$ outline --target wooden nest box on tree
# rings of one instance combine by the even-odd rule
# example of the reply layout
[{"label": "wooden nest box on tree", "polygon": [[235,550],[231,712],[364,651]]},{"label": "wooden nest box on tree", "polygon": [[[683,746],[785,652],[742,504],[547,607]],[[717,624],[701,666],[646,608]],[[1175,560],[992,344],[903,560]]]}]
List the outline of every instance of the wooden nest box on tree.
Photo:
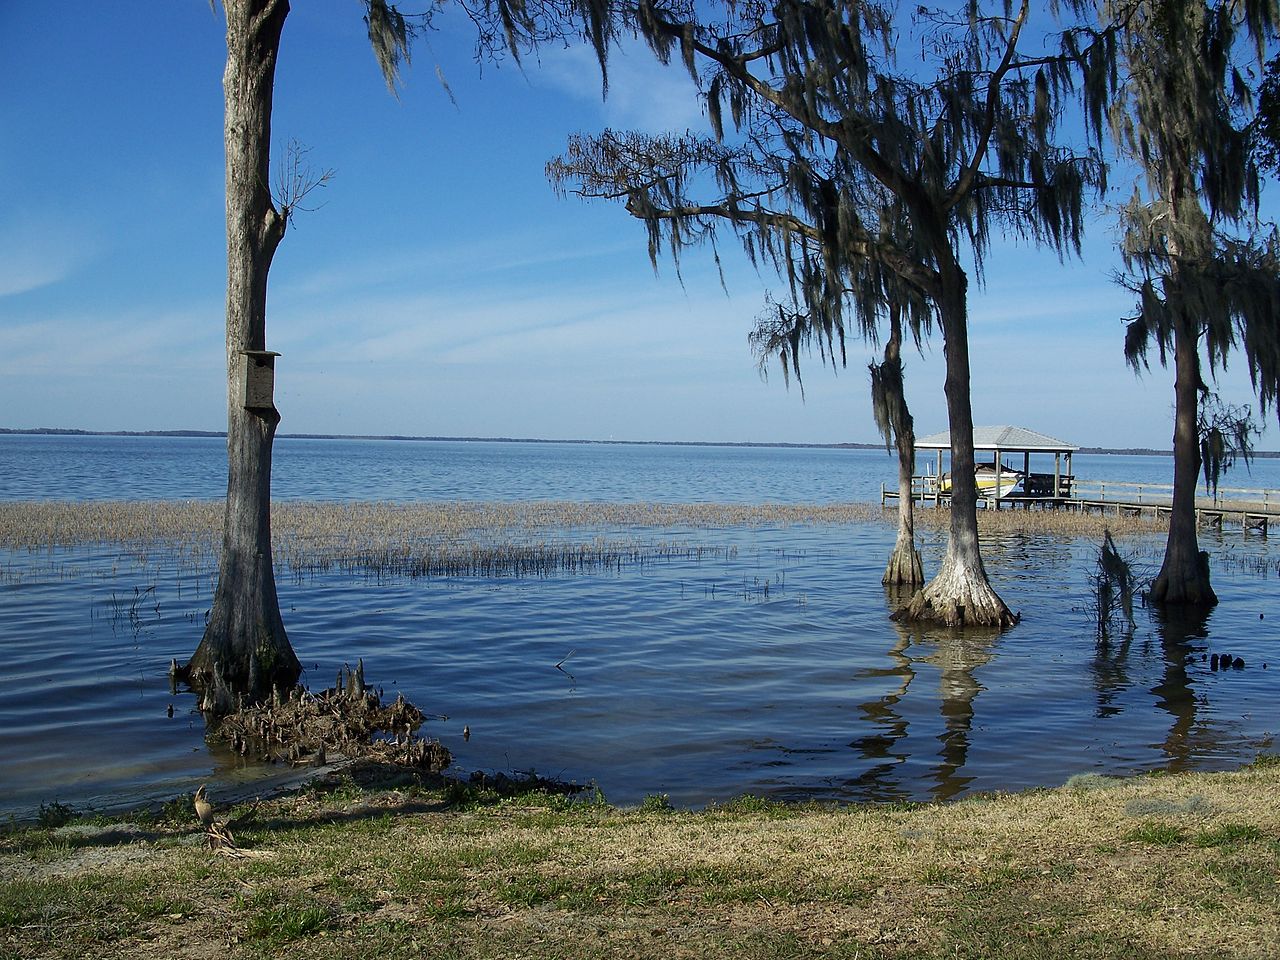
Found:
[{"label": "wooden nest box on tree", "polygon": [[242,362],[241,379],[243,385],[242,404],[248,410],[265,410],[274,409],[274,361],[280,354],[274,351],[258,350],[242,350],[240,353]]}]

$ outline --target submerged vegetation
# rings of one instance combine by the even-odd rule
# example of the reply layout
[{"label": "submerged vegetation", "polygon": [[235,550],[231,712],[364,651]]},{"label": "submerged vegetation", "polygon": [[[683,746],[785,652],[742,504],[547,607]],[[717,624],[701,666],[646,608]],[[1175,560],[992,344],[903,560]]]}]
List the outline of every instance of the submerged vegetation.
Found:
[{"label": "submerged vegetation", "polygon": [[1097,639],[1100,644],[1107,644],[1114,635],[1131,636],[1135,628],[1134,599],[1141,586],[1131,564],[1116,547],[1111,532],[1107,530],[1100,548],[1095,570],[1090,578],[1094,593],[1094,607]]},{"label": "submerged vegetation", "polygon": [[[292,501],[273,507],[273,530],[279,549],[331,548],[360,543],[393,543],[413,538],[470,541],[537,532],[612,529],[689,530],[766,525],[896,522],[896,512],[868,503],[799,504],[627,503],[541,501],[486,502],[454,501],[407,503]],[[92,543],[146,544],[195,547],[214,543],[223,505],[216,501],[14,501],[0,503],[0,546],[13,549],[36,549]],[[1118,535],[1163,531],[1164,521],[1139,517],[1036,510],[1032,511],[982,511],[979,518],[983,529],[996,535],[1021,532],[1072,537],[1100,535],[1108,528]],[[920,525],[941,528],[949,523],[946,507],[920,511]]]},{"label": "submerged vegetation", "polygon": [[[560,571],[607,569],[678,557],[715,557],[734,548],[698,543],[697,532],[760,526],[896,523],[897,512],[866,503],[808,504],[607,503],[539,501],[384,503],[284,502],[274,506],[272,519],[275,563],[297,575],[335,570],[381,576],[478,576],[545,575]],[[30,551],[91,544],[122,544],[134,549],[171,551],[197,564],[216,561],[223,505],[212,501],[111,501],[107,502],[19,501],[0,504],[0,548]],[[1162,532],[1166,526],[1158,520],[1060,511],[980,511],[980,528],[986,536],[1029,535],[1098,539],[1108,529],[1118,536]],[[916,525],[922,529],[946,530],[950,512],[944,508],[916,510]]]},{"label": "submerged vegetation", "polygon": [[177,800],[160,816],[31,828],[0,835],[0,955],[30,957],[256,957],[283,952],[312,957],[806,957],[815,955],[865,958],[1275,956],[1280,950],[1280,764],[1261,761],[1239,772],[1119,779],[1086,774],[1055,790],[977,797],[959,803],[834,807],[781,805],[751,796],[700,811],[674,811],[658,798],[633,811],[537,789],[518,794],[465,784],[439,790],[402,780],[394,790],[341,777],[285,798],[215,814],[236,817],[238,848],[210,852],[187,798]]}]

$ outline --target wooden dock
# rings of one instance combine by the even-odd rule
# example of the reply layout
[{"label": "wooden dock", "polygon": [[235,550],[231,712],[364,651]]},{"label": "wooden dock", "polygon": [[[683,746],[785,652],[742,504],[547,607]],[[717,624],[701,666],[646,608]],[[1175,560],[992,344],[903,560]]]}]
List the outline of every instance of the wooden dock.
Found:
[{"label": "wooden dock", "polygon": [[[1110,481],[1092,481],[1063,476],[1059,488],[1066,495],[1054,496],[1051,491],[1026,493],[1020,491],[998,498],[979,495],[979,505],[987,509],[1061,509],[1158,518],[1167,516],[1171,510],[1172,486],[1167,484],[1140,484]],[[1246,532],[1256,532],[1266,537],[1271,525],[1280,525],[1280,491],[1263,489],[1220,488],[1216,496],[1198,495],[1196,502],[1197,521],[1204,526],[1221,528],[1225,522],[1236,524]],[[951,495],[939,491],[936,476],[927,475],[912,478],[912,497],[920,502],[946,506]],[[881,506],[899,497],[899,491],[881,484]]]}]

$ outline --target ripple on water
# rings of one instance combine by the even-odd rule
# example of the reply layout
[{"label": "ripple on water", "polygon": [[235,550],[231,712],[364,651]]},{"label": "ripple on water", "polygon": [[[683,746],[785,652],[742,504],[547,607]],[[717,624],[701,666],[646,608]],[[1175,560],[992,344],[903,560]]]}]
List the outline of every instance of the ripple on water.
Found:
[{"label": "ripple on water", "polygon": [[[1144,610],[1132,640],[1097,648],[1086,603],[1093,545],[1021,539],[992,544],[988,564],[993,580],[1024,621],[1002,637],[910,632],[891,624],[879,574],[895,533],[887,524],[687,532],[721,549],[698,558],[681,556],[609,571],[530,578],[381,579],[337,572],[280,579],[280,597],[290,635],[313,687],[328,686],[341,664],[363,657],[370,680],[444,718],[427,722],[465,769],[527,770],[601,784],[608,798],[627,804],[659,791],[685,805],[754,792],[785,798],[917,799],[1057,783],[1080,771],[1121,774],[1158,767],[1212,767],[1249,759],[1273,737],[1279,663],[1262,670],[1277,641],[1257,620],[1280,621],[1266,569],[1223,561],[1214,578],[1223,603],[1182,641],[1170,643]],[[118,551],[98,548],[0,556],[0,730],[0,813],[26,813],[42,802],[155,796],[252,775],[233,758],[209,752],[190,694],[169,695],[165,670],[170,657],[185,658],[199,640],[209,600],[208,578],[158,556],[144,563]],[[1245,670],[1213,673],[1204,657],[1226,649],[1250,663]],[[927,568],[936,570],[945,540],[931,532],[922,546]],[[1243,550],[1239,538],[1208,544],[1223,558]]]}]

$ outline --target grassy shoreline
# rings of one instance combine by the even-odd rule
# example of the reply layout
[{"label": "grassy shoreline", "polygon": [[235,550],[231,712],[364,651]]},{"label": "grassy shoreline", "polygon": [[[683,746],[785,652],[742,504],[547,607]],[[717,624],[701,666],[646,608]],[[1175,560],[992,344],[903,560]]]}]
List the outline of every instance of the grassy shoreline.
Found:
[{"label": "grassy shoreline", "polygon": [[457,789],[358,787],[348,781],[263,803],[238,834],[243,855],[232,857],[208,851],[186,804],[174,803],[170,818],[12,831],[0,837],[0,957],[259,957],[288,953],[317,957],[862,957],[1274,957],[1280,949],[1280,762],[1268,758],[1235,772],[1076,779],[1063,788],[977,797],[951,803],[826,807],[777,805],[749,797],[703,811],[673,812],[657,799],[627,811],[538,793],[503,798]]}]

